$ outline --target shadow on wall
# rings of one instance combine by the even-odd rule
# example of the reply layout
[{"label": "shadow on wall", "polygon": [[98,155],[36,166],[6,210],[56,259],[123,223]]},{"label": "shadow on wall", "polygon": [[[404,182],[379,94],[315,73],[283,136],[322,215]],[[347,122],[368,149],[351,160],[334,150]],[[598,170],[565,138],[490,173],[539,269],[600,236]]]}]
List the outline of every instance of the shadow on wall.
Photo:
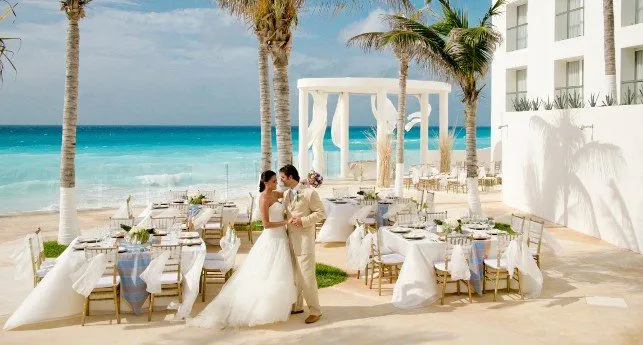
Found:
[{"label": "shadow on wall", "polygon": [[[575,120],[575,113],[568,109],[554,116],[553,121],[547,121],[537,116],[530,117],[529,126],[531,131],[539,136],[542,145],[540,154],[544,157],[541,163],[535,161],[529,152],[523,170],[524,181],[528,184],[526,199],[529,208],[537,215],[568,227],[571,215],[579,215],[585,219],[585,224],[590,226],[586,233],[604,239],[601,229],[609,232],[613,239],[615,230],[619,241],[632,250],[640,252],[630,214],[617,186],[618,172],[626,167],[621,148],[613,144],[589,141]],[[606,212],[611,223],[599,225],[597,219],[597,211],[602,217]],[[600,193],[610,196],[606,200]],[[538,166],[542,167],[542,172],[537,171]]]}]

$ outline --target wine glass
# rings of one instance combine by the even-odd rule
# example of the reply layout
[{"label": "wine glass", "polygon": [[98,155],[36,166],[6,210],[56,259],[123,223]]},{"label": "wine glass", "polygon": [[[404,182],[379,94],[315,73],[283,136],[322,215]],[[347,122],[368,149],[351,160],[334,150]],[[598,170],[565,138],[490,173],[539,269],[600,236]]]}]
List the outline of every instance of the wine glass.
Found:
[{"label": "wine glass", "polygon": [[493,217],[488,217],[487,222],[488,224],[490,229],[494,229],[496,224],[496,223]]}]

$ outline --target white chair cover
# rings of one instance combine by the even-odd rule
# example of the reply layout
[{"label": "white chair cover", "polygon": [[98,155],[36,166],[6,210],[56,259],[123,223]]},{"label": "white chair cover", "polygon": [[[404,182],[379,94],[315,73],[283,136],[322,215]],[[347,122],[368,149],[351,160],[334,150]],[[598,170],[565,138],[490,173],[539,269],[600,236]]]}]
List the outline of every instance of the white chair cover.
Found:
[{"label": "white chair cover", "polygon": [[140,278],[147,284],[146,291],[150,293],[158,294],[162,292],[161,277],[166,264],[170,256],[171,252],[169,251],[163,251],[159,256],[152,260],[146,269],[140,274]]},{"label": "white chair cover", "polygon": [[[23,245],[18,247],[11,255],[10,258],[15,267],[14,280],[26,280],[32,277],[33,271],[32,272],[33,258],[31,257],[31,253],[38,253],[35,241],[31,241],[29,240],[37,235],[31,234],[25,236]],[[30,241],[33,245],[33,249],[32,247],[30,251]]]},{"label": "white chair cover", "polygon": [[465,256],[462,246],[458,244],[454,246],[449,264],[448,270],[453,280],[469,280],[471,274],[470,269]]},{"label": "white chair cover", "polygon": [[366,205],[368,206],[364,206],[359,210],[352,215],[349,220],[349,223],[353,224],[357,227],[359,225],[357,221],[368,217],[371,212],[375,211],[376,205]]},{"label": "white chair cover", "polygon": [[363,225],[357,227],[349,237],[346,242],[347,252],[347,265],[349,269],[353,269],[355,270],[363,268],[365,265],[361,266],[361,260],[362,244],[362,240],[365,235],[365,230]]},{"label": "white chair cover", "polygon": [[413,184],[415,184],[419,183],[420,179],[420,170],[416,167],[411,167],[410,170],[410,172]]},{"label": "white chair cover", "polygon": [[513,278],[513,273],[514,275],[515,268],[519,268],[520,256],[520,249],[516,240],[512,240],[507,247],[505,251],[502,255],[501,260],[502,261],[506,262],[508,273],[509,271],[509,276]]},{"label": "white chair cover", "polygon": [[137,225],[138,227],[147,228],[152,228],[152,225],[151,216],[149,213],[147,216],[140,221]]},{"label": "white chair cover", "polygon": [[522,243],[522,253],[519,268],[521,275],[521,282],[523,286],[523,293],[529,298],[535,298],[539,296],[541,292],[543,283],[543,278],[542,273],[538,267],[536,262],[532,256],[529,250],[527,243]]},{"label": "white chair cover", "polygon": [[193,219],[193,224],[195,229],[199,229],[204,227],[208,222],[213,215],[214,215],[215,211],[213,208],[205,208],[199,212]]},{"label": "white chair cover", "polygon": [[152,210],[153,205],[151,202],[138,216],[138,218],[143,219],[150,215],[150,214]]},{"label": "white chair cover", "polygon": [[240,239],[238,237],[234,237],[232,244],[232,245],[224,254],[224,260],[223,260],[225,264],[220,269],[220,271],[224,274],[226,274],[229,270],[233,268],[237,253],[241,243],[240,244]]},{"label": "white chair cover", "polygon": [[85,297],[89,296],[104,273],[108,262],[107,256],[103,253],[97,255],[93,258],[87,261],[77,270],[71,273],[69,277],[73,282],[72,288],[79,294]]},{"label": "white chair cover", "polygon": [[367,233],[363,238],[361,242],[358,260],[357,263],[357,267],[360,269],[364,269],[367,265],[369,263],[371,251],[371,241],[375,235],[371,233]]},{"label": "white chair cover", "polygon": [[112,218],[123,219],[131,218],[132,216],[132,212],[130,204],[128,200],[127,200],[120,204],[118,211],[116,211],[112,217]]},{"label": "white chair cover", "polygon": [[401,204],[397,203],[399,204],[394,204],[390,206],[389,207],[387,211],[387,212],[382,215],[383,218],[390,219],[397,215],[399,213],[409,209],[409,204]]}]

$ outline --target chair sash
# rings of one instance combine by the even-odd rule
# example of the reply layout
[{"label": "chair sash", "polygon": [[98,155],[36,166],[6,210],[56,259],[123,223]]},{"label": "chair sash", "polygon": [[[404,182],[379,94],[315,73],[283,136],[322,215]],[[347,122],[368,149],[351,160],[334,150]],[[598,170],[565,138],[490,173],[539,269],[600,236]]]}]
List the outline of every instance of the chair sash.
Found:
[{"label": "chair sash", "polygon": [[449,262],[448,272],[449,272],[453,280],[470,280],[471,272],[465,256],[462,246],[458,244],[453,247],[453,251],[451,255],[451,259]]},{"label": "chair sash", "polygon": [[149,213],[147,216],[140,221],[137,225],[138,227],[147,228],[152,228],[152,225],[151,216]]},{"label": "chair sash", "polygon": [[360,225],[353,231],[349,237],[346,242],[347,250],[347,264],[348,268],[357,270],[363,268],[363,266],[360,266],[361,258],[362,239],[364,238],[365,234],[365,229],[363,225]]},{"label": "chair sash", "polygon": [[169,251],[165,251],[159,255],[159,256],[152,260],[148,266],[140,275],[140,277],[147,285],[146,291],[150,293],[159,294],[162,292],[161,276],[164,270],[166,264],[169,259],[171,252]]},{"label": "chair sash", "polygon": [[349,220],[349,223],[358,226],[358,221],[368,217],[370,213],[375,211],[376,205],[366,205],[352,215]]},{"label": "chair sash", "polygon": [[74,291],[85,297],[88,297],[94,289],[96,285],[105,272],[108,262],[108,258],[106,254],[100,253],[83,264],[80,268],[73,272],[69,276],[73,283],[72,287]]}]

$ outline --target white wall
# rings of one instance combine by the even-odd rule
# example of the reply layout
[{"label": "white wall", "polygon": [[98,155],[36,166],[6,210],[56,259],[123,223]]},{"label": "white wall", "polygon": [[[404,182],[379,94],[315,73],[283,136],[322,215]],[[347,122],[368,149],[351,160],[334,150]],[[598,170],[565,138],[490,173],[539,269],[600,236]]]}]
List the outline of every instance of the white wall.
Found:
[{"label": "white wall", "polygon": [[[555,63],[580,57],[584,58],[584,96],[587,101],[591,94],[600,92],[603,98],[605,94],[602,0],[584,0],[584,36],[555,42],[555,0],[528,0],[528,47],[524,49],[508,52],[506,40],[498,49],[492,66],[491,101],[492,146],[494,153],[494,159],[499,159],[502,148],[497,127],[505,123],[507,118],[514,115],[506,115],[507,70],[527,66],[527,98],[553,99],[556,79],[555,66],[562,65]],[[633,13],[633,9],[622,8],[621,3],[626,5],[633,1],[614,0],[615,24],[615,36],[617,83],[620,95],[622,51],[629,52],[631,47],[643,47],[643,24],[627,25],[628,17],[622,24],[621,19],[623,13]],[[494,19],[494,26],[506,36],[507,16],[504,14]],[[515,4],[523,4],[525,0],[508,0],[508,11],[515,11]]]},{"label": "white wall", "polygon": [[[617,246],[639,252],[643,251],[643,134],[643,105],[603,107],[559,111],[515,112],[506,115],[504,121],[508,126],[501,131],[503,174],[503,202],[512,207],[569,227],[586,234],[600,238]],[[580,125],[594,125],[592,141],[592,129],[579,130]]]}]

